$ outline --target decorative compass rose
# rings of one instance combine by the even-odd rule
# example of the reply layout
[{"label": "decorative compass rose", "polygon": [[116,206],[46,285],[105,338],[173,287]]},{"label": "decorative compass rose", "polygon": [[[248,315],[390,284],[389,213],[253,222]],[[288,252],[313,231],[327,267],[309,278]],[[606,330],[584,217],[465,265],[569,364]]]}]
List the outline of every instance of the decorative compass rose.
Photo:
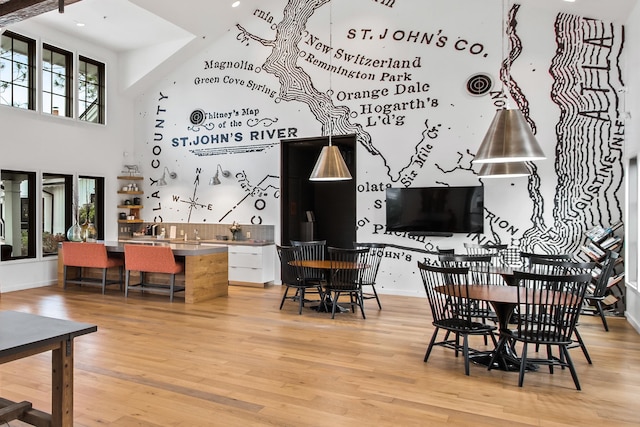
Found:
[{"label": "decorative compass rose", "polygon": [[210,204],[203,204],[198,201],[197,192],[200,180],[201,169],[197,167],[196,172],[196,176],[194,182],[194,188],[192,196],[185,200],[180,197],[174,197],[175,200],[179,202],[189,204],[189,212],[187,220],[188,224],[190,221],[191,215],[194,209],[204,208],[210,211],[213,210],[213,205],[209,203]]}]

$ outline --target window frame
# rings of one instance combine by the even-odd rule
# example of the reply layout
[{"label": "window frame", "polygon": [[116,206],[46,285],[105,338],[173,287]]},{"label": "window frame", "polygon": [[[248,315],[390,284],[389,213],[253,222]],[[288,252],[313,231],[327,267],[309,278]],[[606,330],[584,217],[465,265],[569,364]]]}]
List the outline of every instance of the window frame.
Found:
[{"label": "window frame", "polygon": [[[14,58],[15,54],[15,41],[19,41],[27,44],[27,59],[26,70],[27,74],[26,79],[26,86],[16,84],[13,70],[11,73],[11,81],[2,81],[0,77],[0,87],[6,84],[5,90],[10,90],[11,94],[11,98],[10,102],[2,102],[2,97],[0,97],[0,105],[4,105],[27,110],[36,110],[37,103],[36,100],[37,89],[36,82],[36,40],[8,30],[5,30],[0,36],[3,41],[8,37],[11,41],[11,58],[2,58],[10,62],[12,70],[17,62]],[[26,87],[27,93],[27,106],[15,105],[15,87]],[[0,48],[0,57],[2,52]],[[2,66],[0,61],[0,70]]]},{"label": "window frame", "polygon": [[[51,212],[51,238],[53,242],[58,241],[57,235],[62,234],[63,240],[66,240],[66,232],[71,227],[73,220],[72,205],[73,207],[73,175],[57,173],[42,172],[42,179],[41,195],[42,201],[42,217],[41,224],[42,246],[41,251],[43,257],[57,255],[57,247],[50,252],[45,251],[47,245],[45,233],[45,221],[48,220],[47,215],[47,210],[45,206],[45,199],[46,189],[49,184],[45,182],[48,179],[54,179],[59,178],[63,180],[64,191],[62,204],[63,209],[56,210],[56,206],[60,206],[60,202],[55,203],[55,197],[52,201]],[[55,230],[55,223],[61,222],[56,220],[56,214],[63,214],[63,230]]]},{"label": "window frame", "polygon": [[[10,221],[7,214],[2,216],[5,223],[5,237],[8,233],[6,231],[12,225],[12,235],[14,229],[13,225],[17,219],[20,223],[20,248],[26,247],[26,255],[11,256],[9,260],[29,259],[36,258],[36,248],[37,244],[36,225],[37,218],[36,201],[38,199],[36,191],[36,172],[19,170],[2,169],[0,172],[0,180],[3,184],[6,200],[6,185],[5,180],[9,180],[9,175],[26,175],[27,185],[27,197],[25,198],[14,196],[10,205],[12,206],[19,201],[20,207],[15,207],[11,210],[16,213],[16,208],[18,208],[20,213],[18,218],[14,218],[12,214]],[[27,241],[25,246],[22,245],[22,233],[24,229],[27,233]],[[7,243],[15,247],[16,244],[13,238]]]},{"label": "window frame", "polygon": [[[78,110],[78,120],[91,123],[105,124],[106,107],[105,100],[106,87],[105,74],[106,65],[101,62],[82,55],[78,55],[78,98],[77,102]],[[85,94],[88,92],[83,90],[83,86],[89,84],[96,86],[96,100],[89,102]],[[88,64],[97,67],[96,82],[88,82],[86,69]],[[96,104],[97,107],[95,120],[92,120],[89,114],[90,110],[88,107],[82,108],[88,104]]]},{"label": "window frame", "polygon": [[[73,117],[74,111],[74,56],[72,52],[63,49],[46,43],[42,43],[41,62],[41,73],[42,71],[41,86],[42,102],[41,111],[46,114],[59,115],[54,110],[57,105],[53,98],[56,96],[62,96],[64,99],[64,108],[61,113],[65,117]],[[54,76],[61,74],[54,71],[55,65],[53,60],[48,62],[51,67],[51,71],[45,69],[45,56],[48,50],[52,55],[55,54],[61,55],[65,61],[63,79],[64,77],[65,88],[64,95],[56,94],[54,89],[55,81]],[[50,79],[52,87],[48,88],[44,87],[46,74],[51,74]],[[50,98],[49,103],[45,102],[47,96]],[[49,111],[46,111],[46,104],[49,104]]]},{"label": "window frame", "polygon": [[[83,175],[78,176],[78,192],[80,192],[81,185],[80,180],[94,180],[94,199],[92,203],[95,204],[94,217],[92,222],[97,231],[97,240],[104,240],[105,212],[105,178],[102,177]],[[76,213],[78,215],[77,219],[79,225],[83,225],[82,219],[80,217],[80,210],[82,207],[84,199],[78,199],[78,209]]]}]

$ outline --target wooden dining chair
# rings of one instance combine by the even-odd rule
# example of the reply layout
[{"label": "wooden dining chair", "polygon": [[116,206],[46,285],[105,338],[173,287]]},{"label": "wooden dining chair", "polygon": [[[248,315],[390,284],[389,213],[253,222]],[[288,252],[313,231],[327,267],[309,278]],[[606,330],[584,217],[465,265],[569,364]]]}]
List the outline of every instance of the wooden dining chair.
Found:
[{"label": "wooden dining chair", "polygon": [[[473,315],[475,309],[473,300],[467,298],[469,281],[469,267],[441,267],[418,262],[418,266],[433,318],[432,324],[435,328],[424,357],[424,362],[427,362],[433,347],[438,346],[453,349],[456,357],[460,351],[464,356],[465,374],[469,375],[470,369],[469,364],[471,356],[491,355],[491,350],[484,351],[476,350],[469,346],[469,335],[490,336],[495,347],[497,343],[494,333],[496,326],[477,321]],[[436,342],[440,329],[446,331],[444,339]],[[455,335],[455,339],[448,339],[451,333]],[[462,336],[463,343],[459,344]]]},{"label": "wooden dining chair", "polygon": [[491,266],[502,266],[502,251],[507,249],[508,245],[504,244],[476,244],[465,242],[464,245],[467,254],[472,255],[487,255],[491,256]]},{"label": "wooden dining chair", "polygon": [[341,295],[347,294],[350,299],[349,304],[352,312],[355,312],[355,307],[359,307],[363,318],[366,318],[364,308],[362,289],[362,270],[367,267],[364,261],[369,249],[365,248],[361,249],[355,249],[328,247],[328,253],[331,264],[330,276],[325,285],[325,291],[327,295],[332,301],[332,314],[331,319],[335,318],[335,313],[338,306],[338,301]]},{"label": "wooden dining chair", "polygon": [[[297,300],[299,304],[299,314],[301,314],[306,300],[306,291],[310,288],[315,289],[319,295],[319,299],[318,303],[324,304],[324,294],[321,284],[317,282],[307,282],[304,276],[303,267],[299,266],[296,262],[301,260],[301,255],[302,249],[298,246],[284,246],[276,245],[277,252],[281,263],[281,277],[282,283],[285,287],[279,308],[281,310],[286,299]],[[291,295],[288,294],[291,289],[295,289],[295,293]]]},{"label": "wooden dining chair", "polygon": [[[300,247],[301,249],[301,259],[306,260],[325,260],[327,248],[327,244],[326,240],[305,241],[291,240],[291,246]],[[322,284],[326,280],[324,275],[321,270],[304,267],[303,273],[308,282],[315,282]]]},{"label": "wooden dining chair", "polygon": [[[570,370],[576,389],[581,390],[577,373],[568,350],[573,341],[574,330],[578,319],[586,290],[591,278],[591,274],[569,275],[548,275],[516,271],[514,275],[517,284],[521,290],[517,295],[518,322],[515,328],[509,328],[500,331],[500,339],[489,366],[491,370],[495,359],[505,346],[511,346],[514,341],[522,343],[520,370],[518,384],[522,388],[527,365],[547,365],[552,375],[554,366],[566,367]],[[528,354],[529,344],[549,347],[559,347],[560,357],[555,357],[549,349],[544,358],[539,352],[533,357]]]},{"label": "wooden dining chair", "polygon": [[530,266],[530,262],[531,258],[545,259],[549,260],[562,261],[569,261],[573,260],[573,255],[569,254],[542,254],[520,251],[520,257],[522,261],[522,269],[525,270]]},{"label": "wooden dining chair", "polygon": [[[370,299],[375,299],[380,310],[382,307],[376,288],[376,283],[379,269],[384,253],[385,244],[379,243],[362,243],[354,242],[354,248],[359,249],[366,248],[368,251],[364,257],[363,262],[368,266],[361,273],[361,277],[363,289],[363,297],[365,300]],[[364,290],[370,288],[370,293]]]},{"label": "wooden dining chair", "polygon": [[[443,267],[454,268],[467,268],[469,277],[467,283],[481,285],[507,285],[501,275],[492,272],[492,255],[487,254],[483,255],[457,254],[452,255],[448,254],[443,254],[438,257]],[[488,302],[472,300],[469,306],[472,311],[470,315],[482,322],[490,321],[495,322],[498,320],[496,314]]]},{"label": "wooden dining chair", "polygon": [[[571,275],[588,274],[592,275],[593,270],[596,266],[596,262],[585,262],[565,260],[564,259],[556,260],[546,257],[539,257],[533,256],[529,258],[529,266],[527,271],[533,273],[551,275]],[[580,347],[588,363],[592,365],[592,361],[586,345],[579,331],[577,324],[573,332],[576,339],[576,344],[572,344],[569,348]]]}]

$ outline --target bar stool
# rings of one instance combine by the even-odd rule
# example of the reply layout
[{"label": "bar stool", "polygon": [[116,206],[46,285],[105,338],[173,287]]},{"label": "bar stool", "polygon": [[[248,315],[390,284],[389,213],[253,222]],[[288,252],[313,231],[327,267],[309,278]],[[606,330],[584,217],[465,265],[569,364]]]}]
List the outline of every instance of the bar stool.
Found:
[{"label": "bar stool", "polygon": [[[125,290],[125,297],[127,297],[129,289],[134,289],[139,288],[143,293],[145,288],[151,288],[161,292],[168,293],[172,302],[175,293],[185,291],[185,286],[175,286],[175,275],[184,272],[184,267],[183,263],[176,262],[172,249],[168,246],[154,246],[135,244],[124,244],[126,277]],[[145,282],[145,273],[161,273],[170,275],[170,279],[169,284],[164,284]],[[131,271],[140,271],[140,283],[134,284],[130,284],[130,277]]]}]

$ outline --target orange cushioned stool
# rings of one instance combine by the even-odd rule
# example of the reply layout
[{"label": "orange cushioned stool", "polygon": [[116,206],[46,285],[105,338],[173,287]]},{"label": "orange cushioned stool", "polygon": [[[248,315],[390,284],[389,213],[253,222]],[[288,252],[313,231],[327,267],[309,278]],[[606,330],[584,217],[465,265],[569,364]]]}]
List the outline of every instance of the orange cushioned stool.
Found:
[{"label": "orange cushioned stool", "polygon": [[[144,288],[152,288],[159,291],[169,293],[170,297],[170,301],[173,301],[174,294],[185,290],[184,286],[175,286],[175,275],[184,272],[184,265],[176,261],[172,249],[168,246],[155,246],[140,244],[124,244],[126,274],[125,297],[127,297],[129,289],[134,289],[138,288],[144,292]],[[145,282],[145,273],[161,273],[170,274],[170,280],[169,284],[158,284]],[[140,271],[140,283],[136,284],[130,284],[130,275],[131,271]]]},{"label": "orange cushioned stool", "polygon": [[[83,285],[84,284],[101,284],[103,295],[105,292],[106,286],[110,284],[119,284],[122,290],[123,276],[123,265],[124,263],[122,259],[108,256],[105,245],[101,243],[69,242],[62,242],[62,253],[64,269],[64,279],[63,287],[66,289],[68,283]],[[102,275],[101,279],[83,276],[83,268],[97,268],[102,270]],[[109,268],[114,268],[119,267],[119,280],[111,279],[107,280],[107,272]],[[78,277],[72,279],[68,278],[68,267],[78,267],[79,271]]]}]

